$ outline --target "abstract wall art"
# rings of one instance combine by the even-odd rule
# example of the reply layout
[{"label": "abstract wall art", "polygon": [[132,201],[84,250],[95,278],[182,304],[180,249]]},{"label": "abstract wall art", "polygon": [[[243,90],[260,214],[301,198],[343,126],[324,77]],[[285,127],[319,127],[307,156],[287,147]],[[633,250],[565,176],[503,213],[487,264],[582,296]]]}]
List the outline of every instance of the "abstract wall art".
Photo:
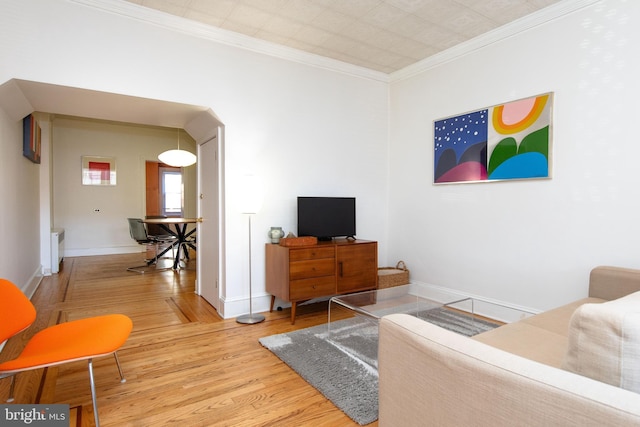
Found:
[{"label": "abstract wall art", "polygon": [[30,160],[32,163],[41,164],[41,130],[39,124],[34,115],[31,114],[23,119],[23,156]]},{"label": "abstract wall art", "polygon": [[484,182],[525,179],[539,179],[550,178],[551,132],[553,93],[550,92],[439,120],[434,121],[434,184],[473,182]]},{"label": "abstract wall art", "polygon": [[112,186],[116,185],[116,177],[115,158],[111,157],[104,157],[82,156],[82,185],[103,185]]}]

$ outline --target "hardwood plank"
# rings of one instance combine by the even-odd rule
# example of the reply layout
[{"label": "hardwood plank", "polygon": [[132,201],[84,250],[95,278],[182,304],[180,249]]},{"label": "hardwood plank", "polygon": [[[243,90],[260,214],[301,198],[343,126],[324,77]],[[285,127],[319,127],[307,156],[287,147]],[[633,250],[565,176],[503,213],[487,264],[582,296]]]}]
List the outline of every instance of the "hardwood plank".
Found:
[{"label": "hardwood plank", "polygon": [[[107,313],[122,313],[132,317],[134,330],[119,355],[127,382],[122,385],[112,356],[94,360],[94,367],[101,424],[107,426],[176,425],[203,426],[353,426],[357,425],[274,355],[259,344],[259,337],[296,330],[325,323],[327,318],[326,303],[298,306],[296,325],[290,325],[290,309],[265,313],[266,321],[255,325],[240,325],[233,319],[223,320],[206,301],[194,293],[195,273],[193,269],[139,274],[126,271],[126,267],[139,264],[144,254],[130,254],[90,257],[66,258],[59,274],[45,278],[32,299],[38,310],[38,317],[33,327],[8,342],[0,356],[2,361],[19,353],[26,339],[39,329],[59,322]],[[73,425],[93,426],[94,421],[86,362],[77,362],[56,367],[19,374],[16,385],[16,403],[67,403],[73,408]],[[0,401],[8,396],[10,379],[0,380]]]}]

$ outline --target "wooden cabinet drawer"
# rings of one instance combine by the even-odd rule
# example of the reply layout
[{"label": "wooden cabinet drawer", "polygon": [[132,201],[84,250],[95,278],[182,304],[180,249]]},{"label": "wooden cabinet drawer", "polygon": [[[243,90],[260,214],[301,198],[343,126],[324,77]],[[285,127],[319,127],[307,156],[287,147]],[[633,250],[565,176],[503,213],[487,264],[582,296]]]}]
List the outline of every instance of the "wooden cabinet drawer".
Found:
[{"label": "wooden cabinet drawer", "polygon": [[291,301],[305,300],[334,294],[335,292],[335,276],[326,276],[324,277],[319,277],[307,279],[293,280],[290,283],[290,294],[289,296]]},{"label": "wooden cabinet drawer", "polygon": [[325,276],[330,276],[334,279],[335,269],[335,262],[334,258],[325,258],[312,260],[290,262],[289,267],[289,274],[290,280],[304,279],[307,278]]},{"label": "wooden cabinet drawer", "polygon": [[335,251],[333,247],[314,247],[310,248],[290,249],[289,252],[289,260],[291,261],[310,260],[314,259],[331,258],[335,258]]}]

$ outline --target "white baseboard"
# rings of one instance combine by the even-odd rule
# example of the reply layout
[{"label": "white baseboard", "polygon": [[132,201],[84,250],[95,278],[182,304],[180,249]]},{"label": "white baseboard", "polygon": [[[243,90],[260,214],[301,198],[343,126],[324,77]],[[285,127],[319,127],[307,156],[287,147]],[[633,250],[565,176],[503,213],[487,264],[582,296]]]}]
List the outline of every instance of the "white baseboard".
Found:
[{"label": "white baseboard", "polygon": [[[234,318],[249,313],[249,301],[248,297],[244,298],[240,298],[226,299],[221,296],[218,312],[224,319]],[[255,313],[265,312],[269,310],[271,298],[271,294],[252,295],[252,312]]]},{"label": "white baseboard", "polygon": [[91,248],[73,249],[65,248],[64,253],[65,257],[77,257],[86,256],[107,255],[120,254],[139,253],[144,252],[144,247],[140,245],[134,246],[115,247],[95,248]]},{"label": "white baseboard", "polygon": [[41,282],[44,276],[42,273],[42,266],[39,266],[36,271],[35,271],[27,282],[21,286],[21,289],[25,295],[29,298],[31,298],[37,289]]}]

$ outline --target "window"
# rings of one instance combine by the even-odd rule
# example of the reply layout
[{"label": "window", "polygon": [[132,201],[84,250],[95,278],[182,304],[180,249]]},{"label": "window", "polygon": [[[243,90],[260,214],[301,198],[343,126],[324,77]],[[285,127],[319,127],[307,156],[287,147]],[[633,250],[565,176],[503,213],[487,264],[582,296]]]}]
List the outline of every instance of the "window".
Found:
[{"label": "window", "polygon": [[162,215],[169,216],[179,217],[183,216],[183,191],[182,172],[173,168],[172,169],[160,167],[161,195],[161,207]]}]

